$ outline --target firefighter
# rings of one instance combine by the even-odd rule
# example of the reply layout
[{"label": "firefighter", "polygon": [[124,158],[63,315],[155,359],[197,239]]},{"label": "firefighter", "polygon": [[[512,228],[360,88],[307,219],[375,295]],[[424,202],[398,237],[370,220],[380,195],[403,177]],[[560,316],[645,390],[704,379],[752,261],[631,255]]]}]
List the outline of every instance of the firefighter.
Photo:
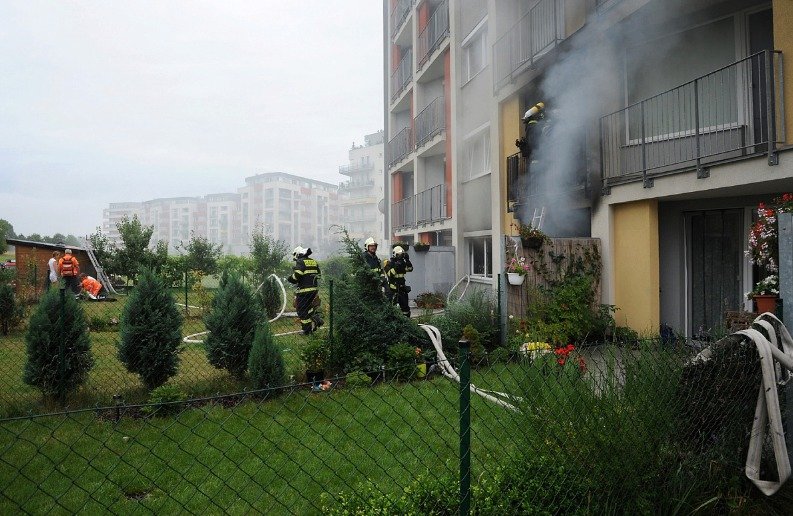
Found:
[{"label": "firefighter", "polygon": [[531,162],[531,157],[533,152],[537,147],[543,132],[543,128],[545,120],[545,103],[539,102],[527,110],[522,119],[525,125],[525,136],[517,141],[515,145],[519,147],[522,156]]},{"label": "firefighter", "polygon": [[64,256],[59,259],[57,269],[58,274],[63,280],[66,288],[77,294],[79,288],[78,281],[78,277],[80,270],[78,260],[72,256],[72,250],[67,248],[64,252]]},{"label": "firefighter", "polygon": [[401,311],[406,317],[410,318],[410,309],[408,303],[408,294],[410,291],[410,287],[406,285],[406,281],[405,276],[407,272],[413,272],[413,267],[408,255],[400,245],[393,248],[393,254],[391,260],[387,263],[385,271],[389,285],[389,297],[393,303],[399,305]]},{"label": "firefighter", "polygon": [[320,277],[320,269],[318,263],[313,259],[309,257],[312,252],[310,248],[305,249],[298,245],[293,251],[293,258],[295,262],[292,275],[286,280],[296,285],[295,306],[302,328],[304,335],[308,335],[324,324],[320,314],[317,309],[320,303],[318,292],[318,281]]},{"label": "firefighter", "polygon": [[385,277],[383,268],[379,258],[378,258],[376,253],[378,245],[373,237],[369,237],[365,242],[365,250],[363,254],[364,260],[367,268],[379,278],[380,278],[381,286],[386,293],[388,292],[388,285],[387,278]]},{"label": "firefighter", "polygon": [[79,274],[80,284],[83,290],[90,299],[95,300],[101,299],[105,296],[101,295],[102,285],[99,281],[94,278],[83,273]]}]

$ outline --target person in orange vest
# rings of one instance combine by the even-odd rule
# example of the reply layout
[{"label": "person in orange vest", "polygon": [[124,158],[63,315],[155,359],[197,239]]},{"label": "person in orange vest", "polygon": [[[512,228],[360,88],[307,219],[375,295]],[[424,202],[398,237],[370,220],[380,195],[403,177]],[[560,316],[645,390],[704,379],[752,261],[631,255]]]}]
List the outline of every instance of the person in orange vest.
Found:
[{"label": "person in orange vest", "polygon": [[79,275],[80,280],[80,284],[82,288],[83,292],[87,294],[89,298],[95,300],[100,299],[100,291],[102,290],[102,286],[100,282],[94,278],[83,273]]},{"label": "person in orange vest", "polygon": [[79,271],[79,262],[72,254],[72,250],[67,248],[64,252],[64,256],[58,261],[58,275],[64,280],[66,289],[69,289],[75,293],[78,293],[79,287],[78,281]]}]

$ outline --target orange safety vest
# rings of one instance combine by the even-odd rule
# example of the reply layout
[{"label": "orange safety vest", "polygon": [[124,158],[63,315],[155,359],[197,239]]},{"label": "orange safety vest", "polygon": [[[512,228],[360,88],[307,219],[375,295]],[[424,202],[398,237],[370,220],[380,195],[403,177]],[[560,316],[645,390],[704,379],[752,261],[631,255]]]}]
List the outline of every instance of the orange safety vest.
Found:
[{"label": "orange safety vest", "polygon": [[82,288],[89,292],[94,296],[98,295],[102,287],[101,283],[97,280],[89,276],[86,276],[81,283]]},{"label": "orange safety vest", "polygon": [[60,271],[61,276],[77,276],[79,269],[79,264],[77,260],[73,257],[67,255],[60,259],[58,267]]}]

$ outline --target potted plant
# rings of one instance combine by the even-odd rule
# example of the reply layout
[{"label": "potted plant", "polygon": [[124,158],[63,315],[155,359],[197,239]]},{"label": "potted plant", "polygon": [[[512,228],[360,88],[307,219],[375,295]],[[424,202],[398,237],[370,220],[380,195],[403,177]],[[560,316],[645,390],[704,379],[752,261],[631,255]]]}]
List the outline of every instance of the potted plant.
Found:
[{"label": "potted plant", "polygon": [[518,224],[513,223],[512,225],[519,233],[523,246],[535,250],[539,250],[548,238],[540,229],[536,228],[529,224],[518,223]]},{"label": "potted plant", "polygon": [[319,337],[311,336],[307,341],[301,352],[301,358],[306,368],[306,379],[313,384],[317,384],[323,380],[325,375],[325,368],[329,355],[328,347],[323,339]]},{"label": "potted plant", "polygon": [[429,250],[430,246],[430,244],[422,242],[415,242],[413,246],[415,251],[418,252],[425,252]]},{"label": "potted plant", "polygon": [[750,299],[754,299],[757,307],[757,311],[761,313],[769,312],[774,313],[776,309],[776,303],[779,293],[779,280],[777,275],[770,275],[757,283],[751,292],[746,296]]},{"label": "potted plant", "polygon": [[529,265],[524,257],[517,258],[513,256],[513,257],[509,259],[506,265],[505,270],[507,274],[507,278],[510,285],[519,285],[523,284],[526,275],[529,271]]}]

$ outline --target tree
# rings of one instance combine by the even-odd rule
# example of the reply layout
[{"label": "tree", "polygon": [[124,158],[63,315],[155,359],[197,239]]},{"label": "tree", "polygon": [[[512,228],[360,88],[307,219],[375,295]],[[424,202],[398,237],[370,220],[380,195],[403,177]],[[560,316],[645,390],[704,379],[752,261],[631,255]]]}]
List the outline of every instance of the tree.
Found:
[{"label": "tree", "polygon": [[62,295],[62,291],[50,289],[45,295],[30,319],[26,336],[27,358],[24,371],[23,379],[26,384],[39,388],[46,397],[57,396],[63,401],[66,394],[73,391],[85,382],[94,363],[86,318],[81,307],[72,295]]},{"label": "tree", "polygon": [[48,239],[48,242],[56,244],[61,243],[66,244],[66,239],[68,238],[64,235],[60,233],[55,233],[53,236]]},{"label": "tree", "polygon": [[250,353],[248,365],[249,374],[256,389],[261,389],[277,387],[284,385],[286,381],[284,360],[281,352],[276,343],[269,324],[265,320],[255,329],[255,336]]},{"label": "tree", "polygon": [[0,254],[7,252],[7,245],[6,238],[16,238],[16,234],[14,232],[13,227],[10,222],[4,219],[0,219]]},{"label": "tree", "polygon": [[262,287],[257,289],[257,301],[269,317],[273,317],[281,305],[280,290],[277,286],[275,279],[269,276],[274,273],[285,272],[284,259],[288,253],[288,247],[286,243],[272,238],[264,233],[260,226],[253,232],[250,247],[253,263],[253,273],[254,285]]},{"label": "tree", "polygon": [[115,256],[116,250],[114,245],[102,231],[100,227],[96,227],[96,232],[89,235],[88,239],[89,243],[98,262],[108,274],[118,274],[115,265]]},{"label": "tree", "polygon": [[227,369],[233,376],[239,379],[243,378],[247,367],[258,315],[252,292],[236,274],[224,274],[217,292],[212,301],[211,310],[205,319],[206,328],[210,331],[205,343],[208,360],[214,367]]},{"label": "tree", "polygon": [[183,242],[178,248],[186,252],[186,265],[190,270],[203,272],[206,275],[211,275],[216,273],[218,269],[218,261],[222,254],[222,244],[213,244],[206,238],[198,236],[191,232],[191,237],[187,244]]},{"label": "tree", "polygon": [[123,311],[120,323],[119,359],[129,371],[139,375],[147,388],[152,389],[164,384],[169,378],[176,374],[179,362],[178,353],[182,338],[182,317],[163,280],[148,269],[142,269],[138,284],[129,297]]},{"label": "tree", "polygon": [[70,234],[66,236],[65,240],[65,244],[68,245],[77,246],[81,246],[82,242],[74,235]]},{"label": "tree", "polygon": [[154,230],[154,226],[143,226],[137,216],[133,216],[133,218],[125,217],[116,225],[120,235],[121,243],[115,254],[115,268],[119,274],[126,276],[134,281],[140,269],[144,267],[157,271],[163,266],[167,257],[167,247],[158,243],[154,252],[149,249],[150,241]]},{"label": "tree", "polygon": [[8,334],[18,313],[19,307],[15,299],[13,288],[8,284],[0,284],[0,330],[4,336]]}]

